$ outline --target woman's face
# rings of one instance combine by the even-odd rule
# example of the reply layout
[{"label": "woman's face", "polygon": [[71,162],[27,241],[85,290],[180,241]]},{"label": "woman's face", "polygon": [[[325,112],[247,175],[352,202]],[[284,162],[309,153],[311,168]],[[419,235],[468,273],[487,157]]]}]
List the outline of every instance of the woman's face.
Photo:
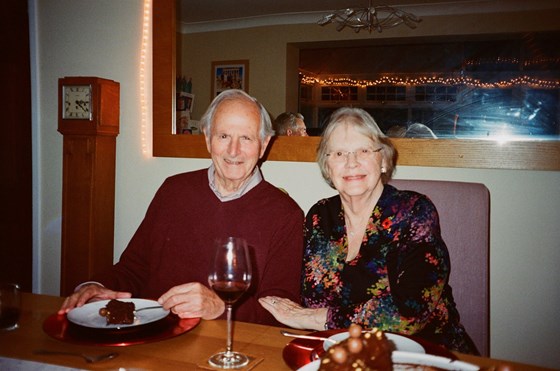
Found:
[{"label": "woman's face", "polygon": [[366,195],[373,191],[383,187],[381,179],[381,167],[386,165],[381,151],[376,151],[382,148],[380,144],[373,141],[368,137],[358,132],[353,125],[345,124],[340,124],[333,132],[328,142],[328,151],[329,155],[326,163],[329,176],[333,184],[337,190],[342,196],[351,197]]}]

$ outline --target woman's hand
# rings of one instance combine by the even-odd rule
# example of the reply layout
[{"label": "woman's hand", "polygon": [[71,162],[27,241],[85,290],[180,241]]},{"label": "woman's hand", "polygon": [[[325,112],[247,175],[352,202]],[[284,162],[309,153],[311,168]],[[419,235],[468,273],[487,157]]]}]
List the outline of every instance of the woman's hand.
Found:
[{"label": "woman's hand", "polygon": [[68,297],[66,298],[58,312],[59,315],[67,313],[73,308],[82,306],[88,302],[93,301],[129,298],[131,297],[131,293],[127,292],[119,292],[111,290],[97,283],[89,283],[81,286],[78,290]]},{"label": "woman's hand", "polygon": [[225,311],[225,304],[211,289],[199,283],[188,283],[173,287],[159,298],[158,301],[164,308],[170,310],[181,318],[201,318],[207,320],[214,319],[220,316]]},{"label": "woman's hand", "polygon": [[272,314],[276,320],[287,326],[298,329],[317,330],[324,330],[324,325],[326,321],[327,317],[328,308],[305,308],[298,304],[288,299],[272,296],[258,298],[260,304]]}]

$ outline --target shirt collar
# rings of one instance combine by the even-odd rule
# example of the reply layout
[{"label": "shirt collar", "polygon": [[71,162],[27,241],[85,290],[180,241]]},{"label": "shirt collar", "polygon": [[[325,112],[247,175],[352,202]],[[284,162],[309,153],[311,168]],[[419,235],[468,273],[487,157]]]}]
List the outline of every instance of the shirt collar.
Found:
[{"label": "shirt collar", "polygon": [[255,167],[252,174],[239,189],[235,192],[231,194],[226,196],[222,196],[215,184],[215,167],[212,163],[208,169],[208,175],[209,185],[211,189],[221,202],[225,202],[234,200],[242,197],[262,181],[263,179],[262,175],[258,167]]}]

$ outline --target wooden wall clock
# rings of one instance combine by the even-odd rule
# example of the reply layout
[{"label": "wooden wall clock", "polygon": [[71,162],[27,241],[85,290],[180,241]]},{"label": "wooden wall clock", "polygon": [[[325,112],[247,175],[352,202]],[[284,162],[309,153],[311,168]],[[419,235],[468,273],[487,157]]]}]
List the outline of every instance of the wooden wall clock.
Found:
[{"label": "wooden wall clock", "polygon": [[59,131],[63,134],[77,133],[86,134],[118,134],[119,122],[119,114],[120,84],[111,80],[95,77],[67,77],[59,79],[58,85],[59,99],[59,108],[58,112],[59,124]]},{"label": "wooden wall clock", "polygon": [[63,169],[61,275],[60,293],[64,296],[69,295],[77,285],[88,280],[113,264],[114,214],[116,147],[116,138],[119,132],[120,96],[120,84],[114,81],[96,77],[65,77],[58,80],[58,130],[63,136]]}]

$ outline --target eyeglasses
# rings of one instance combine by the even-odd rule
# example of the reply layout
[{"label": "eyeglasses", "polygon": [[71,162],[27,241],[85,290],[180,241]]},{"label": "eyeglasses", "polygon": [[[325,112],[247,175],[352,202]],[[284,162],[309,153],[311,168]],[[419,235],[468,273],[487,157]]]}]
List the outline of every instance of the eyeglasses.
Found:
[{"label": "eyeglasses", "polygon": [[366,148],[359,149],[355,151],[336,151],[327,153],[326,156],[334,162],[344,162],[348,160],[350,154],[354,154],[356,157],[356,159],[360,161],[369,159],[374,153],[380,152],[383,148],[381,147],[376,149]]}]

